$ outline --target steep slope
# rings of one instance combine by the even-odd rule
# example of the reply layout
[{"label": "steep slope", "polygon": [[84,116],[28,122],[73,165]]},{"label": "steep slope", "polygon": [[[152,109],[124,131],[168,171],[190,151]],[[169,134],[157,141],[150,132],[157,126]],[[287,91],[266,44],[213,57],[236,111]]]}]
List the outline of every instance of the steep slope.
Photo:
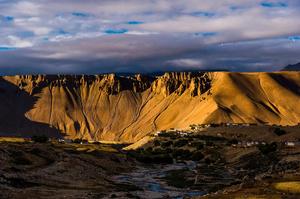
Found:
[{"label": "steep slope", "polygon": [[[47,75],[29,76],[5,76],[0,81],[0,108],[6,114],[1,114],[0,126],[1,134],[17,135],[21,136],[41,132],[54,136],[53,129],[57,131],[56,135],[65,135],[71,138],[77,137],[96,140],[107,140],[131,142],[138,140],[154,131],[172,128],[188,128],[190,124],[230,122],[245,123],[267,123],[289,125],[294,125],[300,122],[300,73],[294,72],[266,73],[232,73],[224,72],[192,73],[183,72],[179,73],[168,73],[154,78],[140,75],[132,77],[122,77],[111,74],[91,76],[51,76]],[[21,121],[27,121],[25,126],[30,126],[26,131],[21,131],[24,127],[23,123],[18,126],[14,120],[16,116],[14,112],[18,112],[18,117],[24,117]],[[36,123],[50,129],[36,128]],[[23,93],[22,95],[15,94],[16,92]]]}]

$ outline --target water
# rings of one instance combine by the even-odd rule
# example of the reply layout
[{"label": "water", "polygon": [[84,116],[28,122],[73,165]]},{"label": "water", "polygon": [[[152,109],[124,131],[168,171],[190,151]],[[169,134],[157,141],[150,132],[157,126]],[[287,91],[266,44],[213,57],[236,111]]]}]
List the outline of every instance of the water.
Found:
[{"label": "water", "polygon": [[142,166],[138,166],[133,172],[120,175],[113,177],[114,181],[124,184],[134,185],[142,189],[144,191],[131,191],[130,193],[133,195],[138,196],[142,198],[162,198],[167,196],[173,198],[180,199],[187,196],[191,197],[194,196],[200,196],[206,194],[204,191],[192,190],[188,188],[182,189],[184,188],[178,188],[170,186],[161,178],[165,177],[168,171],[180,170],[187,169],[194,173],[196,167],[196,163],[192,161],[189,161],[184,163],[178,163],[163,165],[156,165],[148,166],[146,165]]}]

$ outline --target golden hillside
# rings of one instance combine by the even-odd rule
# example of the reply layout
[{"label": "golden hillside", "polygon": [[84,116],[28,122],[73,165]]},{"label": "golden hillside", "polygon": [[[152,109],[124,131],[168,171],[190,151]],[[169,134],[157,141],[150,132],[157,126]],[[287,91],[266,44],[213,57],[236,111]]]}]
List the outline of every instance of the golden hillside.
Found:
[{"label": "golden hillside", "polygon": [[288,125],[294,125],[300,123],[300,72],[259,73],[199,72],[165,73],[165,74],[156,78],[139,75],[132,77],[124,77],[111,74],[106,75],[86,76],[47,75],[5,76],[0,78],[0,135],[28,136],[38,133],[46,133],[52,136],[67,136],[73,138],[78,137],[87,139],[121,141],[132,142],[140,139],[151,132],[164,129],[175,128],[181,129],[188,128],[190,124],[231,122],[238,123],[264,123]]}]

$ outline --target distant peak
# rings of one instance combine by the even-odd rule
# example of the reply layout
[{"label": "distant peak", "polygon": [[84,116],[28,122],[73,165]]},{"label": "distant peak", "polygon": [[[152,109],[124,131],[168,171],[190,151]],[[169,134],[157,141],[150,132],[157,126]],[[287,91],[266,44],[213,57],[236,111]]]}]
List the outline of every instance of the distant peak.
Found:
[{"label": "distant peak", "polygon": [[300,62],[296,64],[291,64],[283,68],[282,71],[300,71]]}]

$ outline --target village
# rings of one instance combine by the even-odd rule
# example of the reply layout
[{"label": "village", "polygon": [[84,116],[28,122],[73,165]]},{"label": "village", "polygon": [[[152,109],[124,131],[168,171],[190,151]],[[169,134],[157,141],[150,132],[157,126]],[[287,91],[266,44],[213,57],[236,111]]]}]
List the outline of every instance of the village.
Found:
[{"label": "village", "polygon": [[[185,130],[178,129],[172,128],[167,130],[161,131],[157,131],[152,135],[157,136],[163,136],[163,134],[167,134],[172,133],[180,137],[186,137],[197,134],[202,134],[206,135],[206,133],[212,131],[220,129],[221,132],[214,133],[214,136],[221,137],[225,136],[226,138],[226,133],[222,132],[224,129],[228,130],[232,128],[240,129],[240,131],[247,130],[252,127],[257,128],[263,127],[261,128],[267,128],[271,129],[276,136],[280,137],[286,134],[285,130],[282,129],[287,126],[275,125],[267,125],[250,123],[222,123],[220,124],[192,124],[189,129]],[[254,140],[252,136],[248,139],[242,139],[238,140],[238,136],[234,135],[234,142],[230,145],[233,147],[240,147],[245,148],[249,147],[262,145],[266,145],[271,140]],[[300,138],[291,137],[293,138],[280,139],[275,141],[278,145],[282,146],[293,147],[300,146]],[[290,126],[293,128],[300,128],[300,123],[296,126]]]}]

